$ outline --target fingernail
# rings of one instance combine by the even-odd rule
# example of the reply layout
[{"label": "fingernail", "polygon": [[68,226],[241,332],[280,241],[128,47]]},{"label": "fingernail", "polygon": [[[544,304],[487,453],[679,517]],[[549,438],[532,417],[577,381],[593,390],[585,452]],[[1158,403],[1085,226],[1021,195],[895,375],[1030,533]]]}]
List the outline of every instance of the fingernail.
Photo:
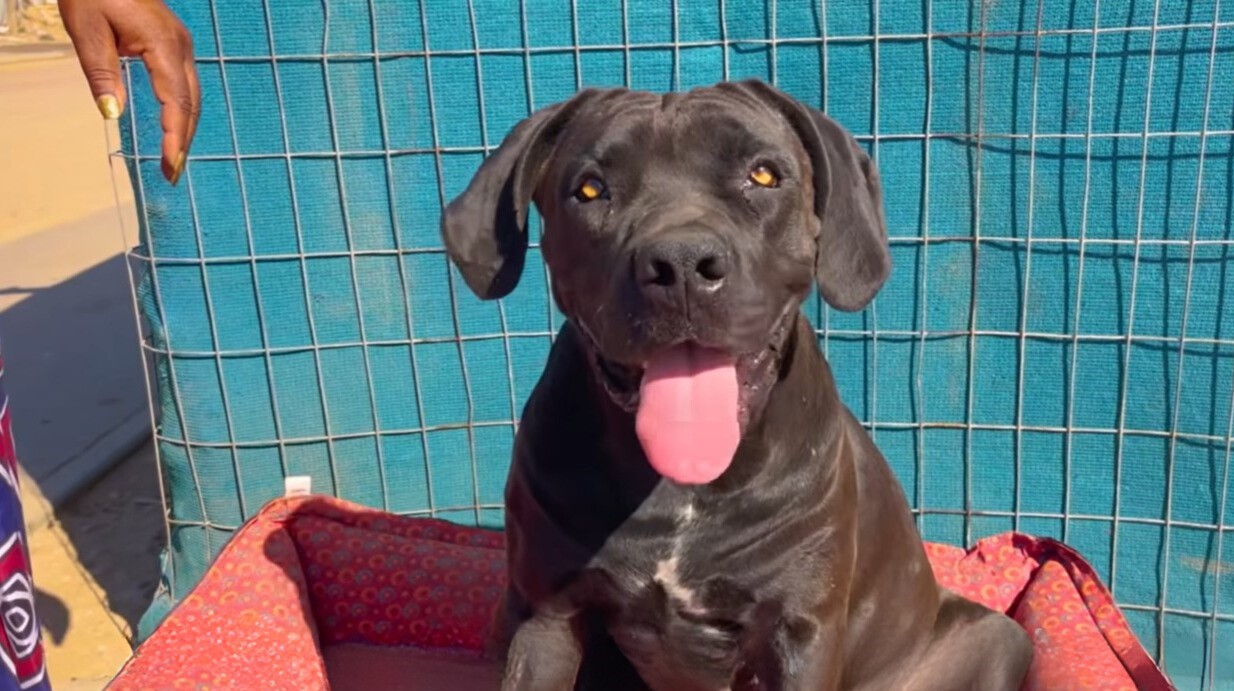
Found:
[{"label": "fingernail", "polygon": [[173,186],[177,185],[183,172],[186,162],[186,154],[181,151],[173,167],[170,183]]},{"label": "fingernail", "polygon": [[113,95],[109,94],[105,94],[96,100],[96,104],[101,114],[107,120],[115,120],[119,119],[122,113],[122,108],[117,98]]}]

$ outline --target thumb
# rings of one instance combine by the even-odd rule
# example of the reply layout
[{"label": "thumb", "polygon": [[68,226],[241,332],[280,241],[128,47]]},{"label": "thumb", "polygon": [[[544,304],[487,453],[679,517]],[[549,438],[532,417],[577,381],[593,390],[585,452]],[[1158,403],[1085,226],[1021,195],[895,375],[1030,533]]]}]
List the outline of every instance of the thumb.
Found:
[{"label": "thumb", "polygon": [[120,72],[119,58],[114,35],[106,20],[100,16],[74,17],[77,21],[70,21],[66,14],[65,26],[73,41],[82,70],[100,112],[106,120],[114,120],[119,118],[123,110],[125,92]]}]

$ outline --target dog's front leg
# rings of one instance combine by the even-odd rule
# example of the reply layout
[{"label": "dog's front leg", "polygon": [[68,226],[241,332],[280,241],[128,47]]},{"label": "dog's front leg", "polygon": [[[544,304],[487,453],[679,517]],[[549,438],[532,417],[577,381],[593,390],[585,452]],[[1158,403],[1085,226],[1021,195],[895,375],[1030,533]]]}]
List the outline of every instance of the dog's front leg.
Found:
[{"label": "dog's front leg", "polygon": [[733,687],[735,691],[833,691],[839,688],[843,673],[841,646],[843,621],[833,620],[823,624],[802,619],[790,624],[781,623],[773,635],[769,636],[762,647],[743,667]]},{"label": "dog's front leg", "polygon": [[537,614],[517,625],[508,651],[501,689],[505,691],[571,691],[574,686],[581,659],[581,648],[572,628],[570,619],[546,614]]}]

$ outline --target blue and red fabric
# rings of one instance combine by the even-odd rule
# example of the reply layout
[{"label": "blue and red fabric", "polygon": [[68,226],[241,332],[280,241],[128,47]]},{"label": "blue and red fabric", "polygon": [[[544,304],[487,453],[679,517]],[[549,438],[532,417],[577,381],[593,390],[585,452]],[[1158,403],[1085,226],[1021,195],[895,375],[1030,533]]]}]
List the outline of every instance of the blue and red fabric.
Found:
[{"label": "blue and red fabric", "polygon": [[8,401],[3,385],[4,361],[0,354],[0,691],[50,691],[46,670],[40,630],[34,605],[34,591],[20,495],[17,459],[13,439]]}]

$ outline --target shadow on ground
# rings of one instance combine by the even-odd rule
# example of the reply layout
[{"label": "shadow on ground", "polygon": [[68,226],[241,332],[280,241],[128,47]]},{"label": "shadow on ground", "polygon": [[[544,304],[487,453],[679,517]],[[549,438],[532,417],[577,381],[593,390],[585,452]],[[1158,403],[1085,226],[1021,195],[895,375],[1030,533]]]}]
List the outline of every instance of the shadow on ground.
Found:
[{"label": "shadow on ground", "polygon": [[44,634],[54,646],[62,643],[72,622],[72,617],[67,605],[62,599],[35,586],[35,604],[39,617],[39,622],[43,629]]},{"label": "shadow on ground", "polygon": [[[5,244],[0,252],[0,336],[6,368],[4,384],[9,396],[18,454],[22,467],[52,505],[59,505],[74,492],[94,480],[114,462],[133,452],[149,439],[149,416],[125,258],[118,253],[101,262],[80,256],[81,235],[98,230],[109,218],[106,212],[60,228]],[[94,264],[85,270],[76,270],[84,258]]]},{"label": "shadow on ground", "polygon": [[80,643],[101,634],[87,630],[112,625],[128,638],[153,597],[160,571],[159,554],[165,542],[157,469],[151,445],[144,379],[124,256],[119,253],[82,271],[73,272],[83,230],[99,231],[101,217],[7,243],[0,250],[0,336],[5,364],[4,381],[10,402],[17,453],[23,472],[26,519],[34,562],[37,606],[48,646],[64,646],[69,659],[95,654],[88,644],[82,651]]},{"label": "shadow on ground", "polygon": [[[62,531],[72,543],[80,568],[92,577],[107,599],[106,605],[132,632],[151,601],[160,575],[159,554],[166,542],[155,460],[151,444],[147,444],[55,513]],[[48,621],[48,612],[55,613],[54,604],[49,603],[53,609],[40,609],[43,624],[54,638],[56,621]],[[72,625],[71,616],[67,611],[64,620],[65,628]]]}]

